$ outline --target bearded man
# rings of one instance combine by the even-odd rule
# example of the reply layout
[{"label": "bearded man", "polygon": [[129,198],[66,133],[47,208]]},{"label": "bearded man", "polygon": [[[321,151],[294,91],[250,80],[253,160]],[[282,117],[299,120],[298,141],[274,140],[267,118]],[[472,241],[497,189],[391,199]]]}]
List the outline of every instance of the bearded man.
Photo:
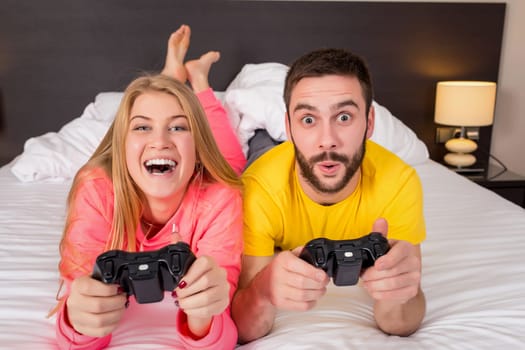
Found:
[{"label": "bearded man", "polygon": [[390,250],[361,275],[362,284],[374,301],[374,317],[379,328],[387,334],[410,335],[419,328],[425,313],[425,298],[420,286],[421,276],[421,255],[420,244],[426,236],[423,212],[421,184],[415,170],[389,151],[369,140],[374,128],[373,90],[370,74],[363,59],[349,51],[337,49],[322,49],[305,54],[292,64],[287,74],[284,91],[286,127],[288,140],[263,154],[248,167],[242,176],[244,185],[244,253],[239,287],[233,299],[232,316],[237,325],[241,344],[259,338],[270,332],[278,309],[301,311],[311,309],[325,293],[330,278],[322,269],[318,269],[299,258],[302,246],[312,239],[322,237],[335,240],[360,238],[373,231],[381,233],[389,239]]}]

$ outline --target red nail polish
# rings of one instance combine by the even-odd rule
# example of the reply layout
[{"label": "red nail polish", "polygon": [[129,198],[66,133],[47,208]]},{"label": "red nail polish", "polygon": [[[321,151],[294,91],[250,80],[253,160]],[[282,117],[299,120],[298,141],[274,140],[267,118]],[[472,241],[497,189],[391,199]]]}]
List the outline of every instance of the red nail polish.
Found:
[{"label": "red nail polish", "polygon": [[173,290],[171,294],[173,298],[177,298],[177,294],[175,290]]},{"label": "red nail polish", "polygon": [[174,303],[176,307],[179,307],[179,301],[177,300],[175,300]]},{"label": "red nail polish", "polygon": [[183,279],[178,285],[178,287],[182,289],[186,287],[187,285],[187,284]]}]

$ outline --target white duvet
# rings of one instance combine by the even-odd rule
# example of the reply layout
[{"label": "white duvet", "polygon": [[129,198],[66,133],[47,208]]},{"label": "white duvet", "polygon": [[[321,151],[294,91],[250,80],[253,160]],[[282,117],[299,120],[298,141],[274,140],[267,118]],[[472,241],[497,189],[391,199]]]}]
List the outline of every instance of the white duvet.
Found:
[{"label": "white duvet", "polygon": [[[416,165],[424,186],[427,239],[422,245],[423,259],[422,286],[427,298],[427,312],[420,331],[407,338],[387,336],[376,329],[372,316],[372,302],[360,287],[330,287],[328,293],[314,310],[302,313],[282,312],[278,314],[273,331],[268,336],[240,347],[240,349],[459,349],[525,349],[525,210],[505,200],[431,161]],[[54,342],[54,318],[49,319],[45,316],[53,306],[57,285],[58,246],[64,219],[64,205],[70,183],[22,183],[15,178],[6,165],[0,169],[0,314],[0,349],[56,349]],[[173,347],[170,330],[161,325],[162,314],[171,312],[171,305],[151,304],[148,311],[152,316],[142,321],[140,325],[123,324],[115,333],[109,349],[168,349]]]},{"label": "white duvet", "polygon": [[[13,163],[11,170],[20,181],[27,182],[37,181],[62,182],[73,178],[77,171],[88,159],[99,144],[114,118],[122,97],[123,92],[103,92],[98,94],[93,102],[87,105],[81,116],[70,121],[57,132],[51,132],[28,139],[25,143],[23,152]],[[218,98],[222,101],[245,154],[248,150],[248,142],[257,129],[265,129],[273,139],[281,141],[286,139],[284,119],[285,109],[282,94],[285,76],[288,67],[282,64],[270,62],[255,64],[246,64],[224,92],[214,91]],[[410,165],[418,164],[425,161],[429,155],[426,147],[416,134],[386,108],[374,100],[375,116],[375,127],[371,139],[393,152]]]},{"label": "white duvet", "polygon": [[[301,313],[279,312],[272,333],[263,338],[238,348],[243,349],[372,349],[462,349],[525,348],[525,238],[525,210],[428,159],[428,150],[414,133],[384,107],[376,103],[376,124],[372,139],[398,155],[418,171],[424,187],[424,204],[428,239],[422,244],[423,262],[422,286],[427,298],[427,312],[420,331],[407,338],[387,336],[378,330],[373,322],[372,302],[360,286],[344,287],[330,286],[328,293],[313,310]],[[50,133],[27,140],[23,154],[10,164],[0,169],[0,274],[0,349],[54,349],[54,318],[46,318],[48,311],[54,306],[58,280],[58,246],[64,220],[65,202],[71,179],[95,148],[112,120],[122,93],[100,93],[86,108],[82,116],[73,120],[56,133]],[[245,150],[248,140],[256,129],[265,128],[274,139],[284,140],[282,86],[286,66],[274,63],[245,66],[222,96],[231,120]],[[135,317],[136,304],[126,311],[126,320],[113,335],[109,349],[168,349],[177,347],[176,337],[163,320],[173,315],[171,298],[165,298],[162,303],[139,305],[148,317]]]}]

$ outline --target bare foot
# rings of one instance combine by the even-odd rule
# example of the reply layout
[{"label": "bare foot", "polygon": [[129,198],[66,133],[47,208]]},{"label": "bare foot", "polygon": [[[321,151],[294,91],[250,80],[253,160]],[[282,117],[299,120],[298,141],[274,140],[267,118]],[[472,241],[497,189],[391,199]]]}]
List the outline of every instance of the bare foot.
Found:
[{"label": "bare foot", "polygon": [[220,53],[217,51],[209,51],[201,56],[199,59],[188,61],[185,65],[188,77],[194,92],[197,93],[205,90],[210,87],[208,77],[210,68],[213,63],[217,62],[220,58]]},{"label": "bare foot", "polygon": [[183,83],[185,83],[187,79],[187,74],[186,69],[184,66],[184,59],[188,49],[189,48],[191,32],[190,27],[186,25],[181,25],[178,30],[172,33],[168,41],[168,46],[165,64],[165,66],[161,73],[162,74],[173,78]]}]

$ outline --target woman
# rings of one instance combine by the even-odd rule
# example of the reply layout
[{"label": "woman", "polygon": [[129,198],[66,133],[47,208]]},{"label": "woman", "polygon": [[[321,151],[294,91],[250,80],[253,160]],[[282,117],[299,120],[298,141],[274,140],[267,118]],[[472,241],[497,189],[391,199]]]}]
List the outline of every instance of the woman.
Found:
[{"label": "woman", "polygon": [[[131,313],[136,319],[144,306],[136,304],[133,297],[128,299],[116,285],[105,284],[90,277],[96,257],[103,252],[112,249],[135,251],[157,250],[171,243],[182,241],[188,243],[197,258],[172,294],[175,299],[173,322],[181,348],[234,348],[237,338],[237,331],[230,317],[229,305],[237,284],[242,248],[242,207],[238,174],[244,167],[245,159],[237,139],[226,135],[234,135],[225,113],[209,87],[207,79],[209,68],[219,57],[218,52],[209,52],[197,60],[182,64],[189,44],[190,28],[182,25],[170,38],[164,75],[146,76],[136,79],[127,88],[112,126],[91,158],[75,177],[68,199],[68,215],[60,247],[61,257],[59,269],[66,288],[60,299],[57,318],[57,341],[62,348],[98,349],[108,345],[112,334],[120,323],[129,321]],[[183,82],[188,78],[198,98]],[[229,160],[230,164],[222,157],[220,149]],[[219,141],[217,147],[212,130]],[[205,115],[210,119],[211,129]]]}]

